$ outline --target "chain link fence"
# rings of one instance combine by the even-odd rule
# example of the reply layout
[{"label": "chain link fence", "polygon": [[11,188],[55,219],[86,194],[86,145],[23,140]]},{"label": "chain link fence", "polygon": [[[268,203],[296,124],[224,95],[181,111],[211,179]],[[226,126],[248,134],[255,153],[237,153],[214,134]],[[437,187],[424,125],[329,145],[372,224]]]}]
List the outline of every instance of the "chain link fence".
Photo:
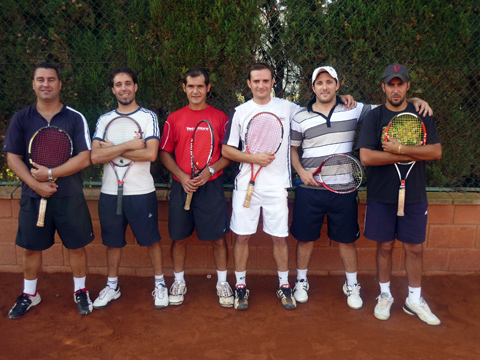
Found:
[{"label": "chain link fence", "polygon": [[[352,94],[359,102],[378,104],[385,102],[380,83],[383,70],[390,63],[404,63],[410,71],[412,84],[409,96],[417,96],[429,102],[434,110],[443,145],[443,158],[428,165],[428,184],[430,189],[480,191],[480,124],[479,120],[480,78],[480,6],[478,1],[417,0],[364,2],[356,0],[330,1],[298,0],[148,0],[127,1],[73,0],[2,0],[0,7],[0,137],[3,141],[9,121],[15,112],[36,101],[31,87],[32,71],[37,63],[48,61],[58,64],[62,74],[62,101],[86,115],[92,133],[98,117],[116,106],[107,82],[110,71],[121,66],[130,66],[139,76],[138,102],[157,113],[161,127],[169,114],[187,103],[181,87],[182,74],[189,68],[196,65],[204,67],[211,73],[212,90],[208,99],[210,104],[230,114],[236,105],[250,97],[246,82],[246,70],[253,61],[267,61],[275,70],[274,95],[305,105],[312,97],[310,82],[311,71],[319,65],[333,65],[340,76],[340,94]],[[158,186],[168,186],[170,176],[157,160],[151,168]],[[83,171],[86,184],[100,184],[102,168],[93,166]],[[5,151],[0,154],[0,183],[17,181],[6,165]],[[234,165],[226,171],[225,182],[231,184]]]}]

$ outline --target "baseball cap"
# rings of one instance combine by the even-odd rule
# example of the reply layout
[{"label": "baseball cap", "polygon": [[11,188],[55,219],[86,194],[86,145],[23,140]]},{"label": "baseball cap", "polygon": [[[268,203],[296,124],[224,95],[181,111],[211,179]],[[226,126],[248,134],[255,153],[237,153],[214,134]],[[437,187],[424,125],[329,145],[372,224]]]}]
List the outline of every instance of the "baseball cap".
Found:
[{"label": "baseball cap", "polygon": [[398,64],[394,64],[386,67],[382,79],[383,79],[383,83],[387,83],[394,78],[397,77],[403,81],[403,82],[407,82],[409,81],[409,77],[408,72],[405,66]]},{"label": "baseball cap", "polygon": [[332,76],[338,83],[338,77],[337,73],[333,67],[327,66],[322,66],[315,69],[312,76],[312,85],[313,85],[317,77],[320,72],[326,72]]}]

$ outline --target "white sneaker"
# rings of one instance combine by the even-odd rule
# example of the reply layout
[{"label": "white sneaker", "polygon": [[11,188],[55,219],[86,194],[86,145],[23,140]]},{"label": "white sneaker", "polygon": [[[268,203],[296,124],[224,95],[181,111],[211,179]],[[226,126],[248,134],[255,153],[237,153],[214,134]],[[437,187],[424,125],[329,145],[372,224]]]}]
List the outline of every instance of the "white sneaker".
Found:
[{"label": "white sneaker", "polygon": [[107,285],[100,291],[99,295],[95,300],[93,304],[93,308],[96,309],[100,309],[104,308],[109,305],[110,302],[119,298],[121,295],[120,289],[118,284],[117,283],[117,288],[113,289]]},{"label": "white sneaker", "polygon": [[344,293],[347,297],[347,304],[353,309],[359,309],[363,306],[363,302],[360,296],[360,291],[361,287],[358,283],[353,285],[354,286],[348,286],[345,282],[343,286],[343,291]]},{"label": "white sneaker", "polygon": [[294,291],[294,297],[296,301],[296,302],[303,303],[307,302],[308,300],[309,283],[307,279],[303,279],[301,280],[297,280],[295,284]]},{"label": "white sneaker", "polygon": [[166,308],[169,304],[169,298],[167,288],[165,284],[159,284],[159,285],[155,287],[154,292],[153,290],[152,295],[154,298],[155,308],[160,309]]},{"label": "white sneaker", "polygon": [[374,309],[374,315],[377,319],[381,320],[385,320],[389,319],[390,315],[390,309],[394,301],[394,298],[390,296],[391,295],[386,292],[382,292],[377,298],[378,300],[377,304]]},{"label": "white sneaker", "polygon": [[425,300],[423,298],[420,298],[420,303],[410,303],[407,297],[403,308],[404,312],[410,315],[415,315],[421,320],[430,325],[439,325],[441,322],[431,311]]},{"label": "white sneaker", "polygon": [[228,282],[218,282],[216,286],[217,294],[219,297],[219,302],[222,307],[233,307],[234,299],[233,292]]},{"label": "white sneaker", "polygon": [[184,300],[184,296],[187,292],[186,282],[182,281],[175,281],[170,288],[169,293],[169,301],[170,305],[180,305],[182,304]]}]

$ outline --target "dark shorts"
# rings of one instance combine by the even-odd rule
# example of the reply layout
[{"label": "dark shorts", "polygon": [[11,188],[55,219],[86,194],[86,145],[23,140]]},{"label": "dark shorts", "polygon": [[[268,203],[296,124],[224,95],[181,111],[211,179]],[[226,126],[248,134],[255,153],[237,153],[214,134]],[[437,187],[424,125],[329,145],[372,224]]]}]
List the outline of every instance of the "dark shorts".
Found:
[{"label": "dark shorts", "polygon": [[149,246],[161,240],[158,225],[158,204],[155,191],[150,193],[141,195],[123,195],[123,215],[116,215],[117,201],[117,195],[100,194],[98,209],[101,228],[102,241],[105,246],[116,248],[123,248],[126,244],[126,240],[125,236],[127,225],[129,225],[136,239],[137,243],[141,246]]},{"label": "dark shorts", "polygon": [[229,230],[229,214],[224,194],[223,181],[220,177],[214,180],[209,181],[198,189],[192,196],[191,207],[189,211],[184,210],[186,194],[180,182],[173,178],[169,204],[169,220],[168,224],[170,237],[173,240],[181,240],[191,236],[195,228],[197,232],[198,238],[203,241],[210,241],[217,240],[224,237]]},{"label": "dark shorts", "polygon": [[332,240],[342,243],[352,243],[358,239],[360,235],[358,220],[357,191],[347,194],[338,194],[325,190],[317,190],[298,186],[295,190],[295,198],[292,223],[290,229],[292,236],[299,241],[304,242],[309,242],[317,240],[320,236],[325,215],[327,216],[328,228],[328,237]]},{"label": "dark shorts", "polygon": [[48,249],[54,244],[55,231],[57,231],[61,239],[64,246],[68,249],[76,249],[84,247],[94,240],[93,227],[88,207],[83,193],[81,194],[64,197],[52,197],[48,199],[46,210],[44,227],[37,227],[38,212],[41,199],[23,196],[20,201],[20,209],[18,221],[18,230],[16,240],[17,245],[28,250],[41,251]]},{"label": "dark shorts", "polygon": [[428,205],[427,201],[413,204],[405,204],[405,216],[401,217],[397,216],[397,204],[389,204],[371,201],[367,201],[367,206],[365,220],[364,235],[369,239],[379,242],[388,242],[396,239],[404,243],[413,244],[420,244],[425,242],[427,222],[427,209]]}]

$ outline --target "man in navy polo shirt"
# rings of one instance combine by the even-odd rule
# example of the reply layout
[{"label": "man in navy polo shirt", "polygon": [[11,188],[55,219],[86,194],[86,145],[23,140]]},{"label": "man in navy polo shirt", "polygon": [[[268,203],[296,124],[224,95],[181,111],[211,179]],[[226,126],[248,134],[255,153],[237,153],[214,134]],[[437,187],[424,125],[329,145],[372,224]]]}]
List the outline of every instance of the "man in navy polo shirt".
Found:
[{"label": "man in navy polo shirt", "polygon": [[[22,196],[20,202],[19,223],[16,244],[23,248],[24,290],[7,316],[11,319],[17,319],[23,316],[31,307],[40,304],[41,298],[37,291],[37,277],[42,265],[42,251],[51,247],[54,243],[54,236],[57,231],[67,251],[74,279],[74,300],[77,304],[77,311],[83,315],[89,314],[93,308],[88,292],[85,288],[87,261],[85,246],[94,239],[93,229],[90,215],[84,196],[80,171],[90,165],[90,154],[91,144],[87,122],[83,115],[60,102],[59,97],[62,85],[57,67],[49,63],[41,63],[35,68],[32,85],[37,98],[36,103],[18,112],[13,116],[7,132],[3,150],[7,152],[8,167],[22,180]],[[36,164],[31,165],[28,158],[28,146],[30,140],[38,129],[51,125],[61,128],[69,134],[73,143],[73,155],[65,164],[51,169]],[[44,227],[36,227],[41,197],[48,199]]]}]

